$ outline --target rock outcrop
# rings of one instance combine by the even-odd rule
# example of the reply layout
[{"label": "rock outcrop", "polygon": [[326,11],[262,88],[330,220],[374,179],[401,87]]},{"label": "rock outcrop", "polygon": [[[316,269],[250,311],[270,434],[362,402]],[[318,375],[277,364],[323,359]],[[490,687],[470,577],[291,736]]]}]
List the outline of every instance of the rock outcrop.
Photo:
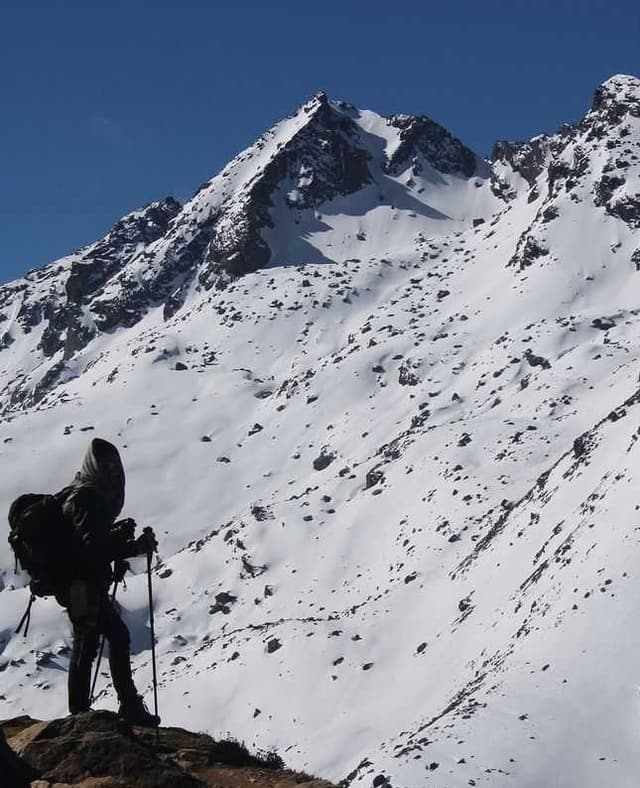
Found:
[{"label": "rock outcrop", "polygon": [[9,747],[0,748],[0,774],[2,788],[149,788],[204,788],[208,786],[241,788],[245,786],[280,788],[302,785],[306,788],[332,788],[330,783],[285,770],[278,755],[254,756],[242,745],[233,741],[217,742],[205,734],[198,734],[177,728],[161,728],[157,737],[154,730],[127,727],[115,714],[105,711],[96,711],[47,722],[22,717],[0,723],[0,727],[7,739]]}]

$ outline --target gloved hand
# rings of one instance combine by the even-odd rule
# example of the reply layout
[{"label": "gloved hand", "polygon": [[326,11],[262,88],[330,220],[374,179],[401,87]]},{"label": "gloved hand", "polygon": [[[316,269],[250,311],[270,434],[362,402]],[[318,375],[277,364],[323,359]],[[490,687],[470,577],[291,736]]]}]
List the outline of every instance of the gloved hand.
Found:
[{"label": "gloved hand", "polygon": [[134,537],[136,525],[136,521],[132,518],[125,518],[114,523],[112,527],[114,530],[118,531],[124,540],[132,540]]},{"label": "gloved hand", "polygon": [[158,545],[153,529],[146,527],[143,532],[134,542],[136,550],[136,555],[143,555],[152,553],[157,551]]}]

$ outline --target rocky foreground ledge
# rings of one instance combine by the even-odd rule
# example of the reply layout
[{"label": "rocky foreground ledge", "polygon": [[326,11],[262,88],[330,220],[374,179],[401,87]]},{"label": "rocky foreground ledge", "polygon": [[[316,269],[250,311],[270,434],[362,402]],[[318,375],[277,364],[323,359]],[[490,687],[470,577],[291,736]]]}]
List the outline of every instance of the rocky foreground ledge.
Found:
[{"label": "rocky foreground ledge", "polygon": [[0,723],[0,787],[5,788],[137,788],[253,788],[334,788],[331,783],[286,770],[278,755],[251,755],[242,744],[231,741],[217,742],[205,734],[199,734],[176,728],[161,728],[156,742],[156,731],[126,726],[113,712],[95,711],[84,714],[51,721],[39,721],[23,716]]}]

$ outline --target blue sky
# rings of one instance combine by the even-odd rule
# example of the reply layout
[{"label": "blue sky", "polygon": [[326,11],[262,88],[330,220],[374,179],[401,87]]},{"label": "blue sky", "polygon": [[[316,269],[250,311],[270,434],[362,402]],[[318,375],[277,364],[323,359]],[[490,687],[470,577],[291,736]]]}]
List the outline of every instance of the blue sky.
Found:
[{"label": "blue sky", "polygon": [[450,129],[477,152],[487,155],[496,138],[526,138],[579,118],[589,106],[594,88],[614,72],[640,75],[640,2],[585,0],[461,2],[332,0],[234,0],[171,0],[82,0],[3,0],[0,11],[0,281],[7,280],[100,237],[125,212],[169,193],[183,201],[257,136],[321,87],[331,95],[383,113],[425,113]]}]

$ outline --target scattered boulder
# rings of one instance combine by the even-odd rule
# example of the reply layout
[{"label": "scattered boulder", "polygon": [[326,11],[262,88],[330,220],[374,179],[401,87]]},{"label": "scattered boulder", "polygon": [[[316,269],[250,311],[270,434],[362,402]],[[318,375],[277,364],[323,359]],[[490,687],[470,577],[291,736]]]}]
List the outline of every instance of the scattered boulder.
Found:
[{"label": "scattered boulder", "polygon": [[268,654],[273,653],[278,650],[282,647],[282,643],[279,639],[274,637],[269,640],[266,645],[266,650]]},{"label": "scattered boulder", "polygon": [[413,370],[411,364],[408,362],[404,362],[400,365],[398,381],[400,385],[407,386],[415,386],[420,382],[418,377]]},{"label": "scattered boulder", "polygon": [[458,606],[458,610],[463,613],[467,612],[472,608],[471,595],[459,600]]},{"label": "scattered boulder", "polygon": [[237,601],[237,597],[229,592],[221,592],[215,595],[216,603],[210,607],[209,612],[211,614],[221,612],[227,616],[231,611],[229,607]]},{"label": "scattered boulder", "polygon": [[599,317],[592,320],[592,325],[593,327],[601,330],[606,331],[612,328],[616,325],[615,321],[609,317]]},{"label": "scattered boulder", "polygon": [[369,489],[384,480],[385,476],[384,472],[380,468],[374,467],[367,472],[365,479],[365,489]]},{"label": "scattered boulder", "polygon": [[313,461],[313,466],[316,471],[321,471],[327,468],[336,458],[335,453],[325,448],[321,452]]},{"label": "scattered boulder", "polygon": [[273,515],[269,507],[258,504],[253,504],[251,507],[251,513],[255,519],[259,522],[265,521],[266,520],[273,519]]},{"label": "scattered boulder", "polygon": [[551,363],[545,358],[541,356],[536,355],[528,348],[523,355],[530,366],[535,367],[539,366],[543,369],[547,369],[551,368]]}]

